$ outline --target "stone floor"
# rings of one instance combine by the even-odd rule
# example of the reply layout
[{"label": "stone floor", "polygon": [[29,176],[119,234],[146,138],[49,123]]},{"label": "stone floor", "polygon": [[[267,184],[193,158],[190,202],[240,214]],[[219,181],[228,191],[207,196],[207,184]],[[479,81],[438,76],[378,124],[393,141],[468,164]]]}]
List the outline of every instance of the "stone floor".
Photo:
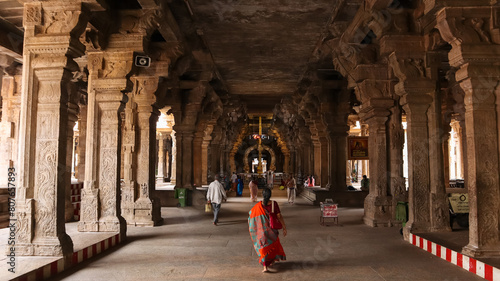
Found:
[{"label": "stone floor", "polygon": [[480,280],[481,278],[411,245],[403,240],[398,228],[371,228],[362,223],[363,209],[339,208],[340,226],[319,226],[319,208],[308,204],[298,198],[295,205],[289,205],[284,198],[276,198],[280,204],[289,232],[287,237],[280,236],[288,261],[277,264],[273,269],[273,273],[262,273],[248,233],[247,219],[249,210],[253,205],[247,197],[231,197],[222,207],[219,226],[214,226],[211,222],[212,216],[203,212],[202,207],[170,208],[163,208],[164,226],[149,228],[128,227],[128,238],[126,242],[59,275],[52,280],[116,280],[125,281],[132,280],[207,280]]}]

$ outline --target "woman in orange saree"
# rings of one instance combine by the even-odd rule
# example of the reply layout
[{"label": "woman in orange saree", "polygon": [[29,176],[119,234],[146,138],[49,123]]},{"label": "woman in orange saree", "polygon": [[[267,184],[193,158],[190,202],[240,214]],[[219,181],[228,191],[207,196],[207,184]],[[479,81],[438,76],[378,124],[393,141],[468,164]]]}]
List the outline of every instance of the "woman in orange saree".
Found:
[{"label": "woman in orange saree", "polygon": [[286,228],[283,218],[275,201],[270,201],[271,194],[271,190],[266,187],[263,191],[263,201],[256,204],[249,213],[249,232],[256,251],[259,257],[259,263],[263,265],[264,269],[263,272],[269,272],[268,267],[272,265],[275,261],[286,260],[286,256],[283,249],[278,236],[278,230],[271,228],[270,215],[272,204],[276,204],[275,207],[278,219],[281,223],[283,227],[283,233],[285,237],[287,233]]}]

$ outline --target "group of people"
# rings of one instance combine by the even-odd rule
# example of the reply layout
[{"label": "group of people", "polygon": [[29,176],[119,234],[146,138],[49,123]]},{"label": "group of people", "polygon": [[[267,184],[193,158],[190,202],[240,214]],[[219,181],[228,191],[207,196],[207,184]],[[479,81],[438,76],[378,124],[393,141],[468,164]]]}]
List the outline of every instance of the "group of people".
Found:
[{"label": "group of people", "polygon": [[[279,230],[282,229],[284,237],[288,234],[285,223],[278,204],[276,201],[270,200],[273,192],[268,188],[264,188],[262,192],[263,200],[254,205],[250,211],[248,220],[250,236],[254,245],[255,250],[259,257],[259,262],[263,267],[263,272],[269,272],[269,268],[276,262],[287,259],[279,239]],[[218,216],[222,202],[227,200],[226,190],[220,180],[220,176],[216,175],[214,181],[209,185],[206,197],[207,203],[211,203],[214,217],[213,224],[218,225]],[[254,203],[257,199],[257,184],[253,179],[250,183],[251,196]],[[287,188],[293,186],[293,195],[295,195],[295,180],[292,175],[287,182]]]}]

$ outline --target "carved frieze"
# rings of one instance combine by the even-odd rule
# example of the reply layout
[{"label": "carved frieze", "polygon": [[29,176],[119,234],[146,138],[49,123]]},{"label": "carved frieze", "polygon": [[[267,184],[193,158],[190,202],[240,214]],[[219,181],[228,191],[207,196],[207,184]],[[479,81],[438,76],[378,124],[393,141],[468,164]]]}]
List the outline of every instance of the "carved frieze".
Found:
[{"label": "carved frieze", "polygon": [[160,9],[148,9],[150,10],[127,11],[121,12],[121,23],[120,27],[118,31],[122,34],[137,33],[146,34],[150,35],[154,29],[159,28],[159,23],[163,13]]}]

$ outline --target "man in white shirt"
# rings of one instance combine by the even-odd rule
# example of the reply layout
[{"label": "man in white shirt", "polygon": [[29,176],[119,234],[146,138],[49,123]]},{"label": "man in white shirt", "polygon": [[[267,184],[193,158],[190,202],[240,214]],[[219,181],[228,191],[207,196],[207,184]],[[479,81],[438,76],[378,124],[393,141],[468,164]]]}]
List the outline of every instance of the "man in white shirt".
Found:
[{"label": "man in white shirt", "polygon": [[227,199],[226,193],[223,186],[220,182],[220,177],[217,173],[215,176],[215,180],[209,185],[206,198],[207,198],[207,202],[212,204],[212,208],[214,215],[213,225],[217,225],[218,221],[218,216],[222,201]]}]

